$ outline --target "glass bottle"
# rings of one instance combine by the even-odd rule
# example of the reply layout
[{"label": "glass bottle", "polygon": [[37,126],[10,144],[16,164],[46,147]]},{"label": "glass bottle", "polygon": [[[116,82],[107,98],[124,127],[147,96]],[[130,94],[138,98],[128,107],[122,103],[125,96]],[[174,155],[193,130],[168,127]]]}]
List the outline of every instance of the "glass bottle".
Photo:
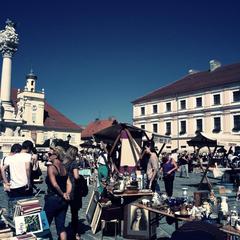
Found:
[{"label": "glass bottle", "polygon": [[188,188],[184,187],[183,189],[182,187],[182,196],[184,201],[186,202],[188,199]]},{"label": "glass bottle", "polygon": [[238,216],[237,207],[235,206],[233,206],[230,213],[230,225],[233,227],[235,227],[238,220]]},{"label": "glass bottle", "polygon": [[226,196],[221,196],[221,200],[220,209],[222,211],[223,215],[227,215],[228,211],[228,207],[227,198]]}]

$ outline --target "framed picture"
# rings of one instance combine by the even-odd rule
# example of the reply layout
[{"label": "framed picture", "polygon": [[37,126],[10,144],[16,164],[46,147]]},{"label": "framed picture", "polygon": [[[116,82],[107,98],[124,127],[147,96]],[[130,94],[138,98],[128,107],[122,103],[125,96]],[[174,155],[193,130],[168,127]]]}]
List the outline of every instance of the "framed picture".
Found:
[{"label": "framed picture", "polygon": [[93,223],[92,222],[92,221],[94,215],[95,209],[96,209],[99,198],[99,193],[97,191],[93,191],[91,195],[89,203],[86,210],[86,218],[89,224]]},{"label": "framed picture", "polygon": [[101,216],[102,211],[102,207],[101,207],[100,203],[97,203],[97,204],[94,214],[91,225],[91,228],[94,235],[97,231],[99,224]]},{"label": "framed picture", "polygon": [[145,209],[136,207],[132,204],[129,204],[125,206],[124,213],[124,224],[123,235],[125,238],[144,239],[155,239],[156,237],[156,214],[152,213]]},{"label": "framed picture", "polygon": [[16,235],[17,235],[30,232],[35,233],[41,232],[43,231],[41,219],[40,213],[36,213],[34,214],[19,216],[15,217],[14,222],[15,220]]}]

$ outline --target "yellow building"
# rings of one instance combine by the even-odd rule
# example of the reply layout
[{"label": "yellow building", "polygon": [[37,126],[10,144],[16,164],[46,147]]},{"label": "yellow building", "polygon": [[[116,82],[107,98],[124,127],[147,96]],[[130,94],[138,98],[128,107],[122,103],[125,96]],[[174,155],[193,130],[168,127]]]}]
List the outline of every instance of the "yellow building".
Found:
[{"label": "yellow building", "polygon": [[177,148],[180,150],[188,149],[187,141],[196,135],[196,131],[200,131],[211,138],[218,139],[219,143],[227,147],[231,145],[240,145],[240,63],[225,66],[221,66],[219,62],[215,60],[210,60],[210,70],[199,72],[190,70],[188,75],[175,82],[150,93],[133,101],[133,125],[161,134],[170,135],[173,141],[165,147],[169,150]]}]

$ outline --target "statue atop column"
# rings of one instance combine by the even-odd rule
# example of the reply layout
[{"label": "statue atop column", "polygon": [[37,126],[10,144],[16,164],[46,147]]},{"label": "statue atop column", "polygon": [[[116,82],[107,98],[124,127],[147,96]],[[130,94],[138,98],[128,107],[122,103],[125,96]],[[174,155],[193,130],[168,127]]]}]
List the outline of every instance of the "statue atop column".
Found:
[{"label": "statue atop column", "polygon": [[15,31],[15,25],[11,20],[7,19],[5,29],[0,31],[0,52],[4,55],[2,56],[6,56],[6,55],[11,57],[13,54],[13,53],[17,51],[17,47],[19,42],[18,35]]}]

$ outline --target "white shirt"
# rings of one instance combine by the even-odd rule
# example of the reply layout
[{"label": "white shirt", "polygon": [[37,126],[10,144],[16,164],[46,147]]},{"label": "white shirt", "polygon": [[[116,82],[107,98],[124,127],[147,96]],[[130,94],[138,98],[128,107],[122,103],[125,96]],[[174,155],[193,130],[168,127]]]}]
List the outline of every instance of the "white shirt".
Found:
[{"label": "white shirt", "polygon": [[178,162],[178,155],[180,154],[176,153],[172,153],[171,156],[175,161],[176,162]]},{"label": "white shirt", "polygon": [[22,187],[27,185],[28,183],[26,168],[26,163],[30,163],[31,161],[31,154],[27,153],[17,153],[11,156],[7,156],[5,160],[4,165],[9,165],[10,175],[10,188],[13,189]]},{"label": "white shirt", "polygon": [[107,157],[108,159],[108,154],[106,153],[102,154],[105,156],[106,160],[104,159],[102,155],[101,154],[98,158],[98,162],[97,160],[98,164],[106,165]]}]

